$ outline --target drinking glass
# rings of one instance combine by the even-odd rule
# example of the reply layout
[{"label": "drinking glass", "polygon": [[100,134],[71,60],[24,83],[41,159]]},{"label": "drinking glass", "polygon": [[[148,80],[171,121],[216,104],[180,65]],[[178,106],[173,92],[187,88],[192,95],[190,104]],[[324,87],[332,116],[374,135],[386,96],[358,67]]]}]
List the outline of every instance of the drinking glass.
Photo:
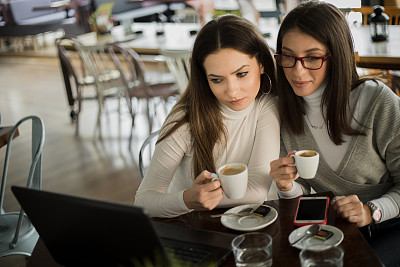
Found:
[{"label": "drinking glass", "polygon": [[326,267],[343,267],[343,260],[344,252],[340,247],[322,244],[317,245],[312,245],[305,248],[300,252],[299,256],[302,267],[317,267],[321,266]]},{"label": "drinking glass", "polygon": [[272,266],[272,238],[268,234],[264,233],[257,232],[253,232],[240,235],[234,238],[232,242],[232,246],[235,258],[236,266],[243,267],[270,266]]}]

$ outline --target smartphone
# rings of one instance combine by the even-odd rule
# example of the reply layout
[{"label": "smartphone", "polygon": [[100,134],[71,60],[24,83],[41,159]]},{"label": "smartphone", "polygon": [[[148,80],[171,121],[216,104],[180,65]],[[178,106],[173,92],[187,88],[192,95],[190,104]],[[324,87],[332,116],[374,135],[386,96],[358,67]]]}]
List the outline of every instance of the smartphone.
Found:
[{"label": "smartphone", "polygon": [[300,197],[298,202],[294,219],[294,225],[299,226],[309,225],[314,224],[326,224],[327,222],[329,202],[329,197],[323,196],[319,196],[317,197]]}]

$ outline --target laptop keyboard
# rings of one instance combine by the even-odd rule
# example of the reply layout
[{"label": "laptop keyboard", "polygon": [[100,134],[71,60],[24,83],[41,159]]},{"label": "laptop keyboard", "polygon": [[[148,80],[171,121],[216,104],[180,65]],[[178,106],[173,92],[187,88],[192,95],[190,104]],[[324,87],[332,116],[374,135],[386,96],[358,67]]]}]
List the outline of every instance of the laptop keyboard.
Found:
[{"label": "laptop keyboard", "polygon": [[170,257],[173,263],[175,262],[189,264],[199,264],[203,262],[211,254],[210,250],[204,247],[200,246],[196,244],[182,242],[164,238],[162,238],[161,242],[166,252]]}]

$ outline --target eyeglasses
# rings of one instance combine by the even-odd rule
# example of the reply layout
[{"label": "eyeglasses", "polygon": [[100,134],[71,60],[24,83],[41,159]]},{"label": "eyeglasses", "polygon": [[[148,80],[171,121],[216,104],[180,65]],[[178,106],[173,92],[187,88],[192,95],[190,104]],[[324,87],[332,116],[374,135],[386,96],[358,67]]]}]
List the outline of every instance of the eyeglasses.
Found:
[{"label": "eyeglasses", "polygon": [[279,65],[284,68],[293,68],[296,64],[297,60],[299,60],[304,68],[311,70],[317,70],[321,68],[323,64],[330,56],[320,57],[306,56],[308,57],[295,57],[287,55],[277,54],[274,55],[274,56],[278,64]]}]

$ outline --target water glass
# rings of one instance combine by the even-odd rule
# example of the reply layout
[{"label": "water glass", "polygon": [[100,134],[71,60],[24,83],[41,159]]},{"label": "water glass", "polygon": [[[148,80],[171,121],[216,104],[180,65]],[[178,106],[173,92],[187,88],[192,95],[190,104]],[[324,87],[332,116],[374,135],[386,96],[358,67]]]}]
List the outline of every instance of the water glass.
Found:
[{"label": "water glass", "polygon": [[246,233],[238,236],[234,238],[232,242],[232,246],[235,258],[236,266],[243,267],[272,266],[272,238],[268,234],[264,233],[256,232]]},{"label": "water glass", "polygon": [[320,244],[318,245],[312,245],[305,248],[300,252],[299,256],[302,267],[317,267],[321,266],[326,267],[343,267],[343,258],[344,254],[343,250],[339,247],[328,245]]}]

